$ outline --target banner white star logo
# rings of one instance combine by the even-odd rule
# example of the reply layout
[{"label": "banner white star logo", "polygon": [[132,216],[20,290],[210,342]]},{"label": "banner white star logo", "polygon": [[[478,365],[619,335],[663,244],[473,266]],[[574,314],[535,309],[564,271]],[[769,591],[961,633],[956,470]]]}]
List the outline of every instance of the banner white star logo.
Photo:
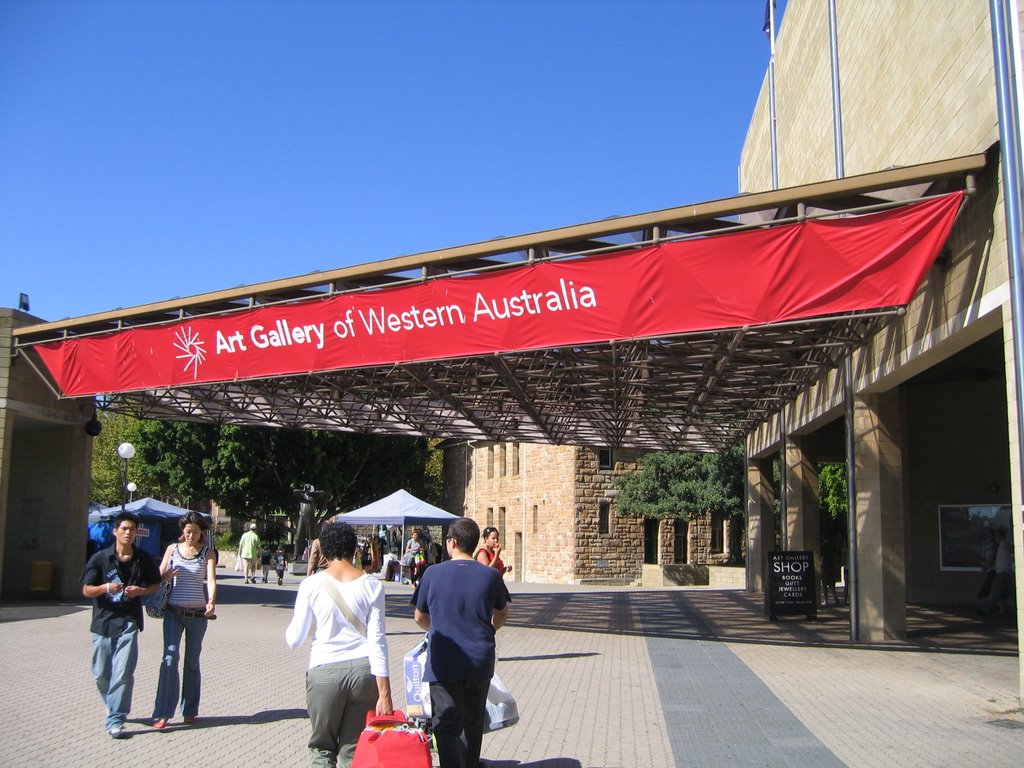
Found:
[{"label": "banner white star logo", "polygon": [[206,355],[205,344],[200,338],[199,334],[195,332],[189,326],[176,330],[174,347],[182,353],[175,356],[176,358],[184,361],[184,370],[187,374],[191,367],[194,381],[197,377],[199,366],[205,361]]}]

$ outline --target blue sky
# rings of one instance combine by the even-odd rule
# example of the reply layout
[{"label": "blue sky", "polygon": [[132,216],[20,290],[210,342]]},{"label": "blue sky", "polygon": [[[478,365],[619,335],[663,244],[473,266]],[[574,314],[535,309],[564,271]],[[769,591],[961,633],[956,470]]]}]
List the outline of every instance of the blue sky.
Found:
[{"label": "blue sky", "polygon": [[19,292],[29,293],[32,315],[54,320],[402,255],[734,195],[740,149],[768,64],[768,43],[761,30],[763,0],[0,0],[0,306],[17,306]]}]

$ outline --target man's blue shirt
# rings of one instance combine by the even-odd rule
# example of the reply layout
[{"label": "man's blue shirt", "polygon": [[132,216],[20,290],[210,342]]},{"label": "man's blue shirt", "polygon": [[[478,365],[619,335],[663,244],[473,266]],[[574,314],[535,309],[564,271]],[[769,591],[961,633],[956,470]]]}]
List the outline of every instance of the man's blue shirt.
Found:
[{"label": "man's blue shirt", "polygon": [[433,565],[426,569],[412,597],[412,603],[419,611],[430,615],[429,646],[425,677],[427,682],[474,681],[486,683],[492,678],[495,662],[495,632],[492,622],[493,611],[504,609],[510,598],[501,575],[496,570],[471,559],[455,559]]}]

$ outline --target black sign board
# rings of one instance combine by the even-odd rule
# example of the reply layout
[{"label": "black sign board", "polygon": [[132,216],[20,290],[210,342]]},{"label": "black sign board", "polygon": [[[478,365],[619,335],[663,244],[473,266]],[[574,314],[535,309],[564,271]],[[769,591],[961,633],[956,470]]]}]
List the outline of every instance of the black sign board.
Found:
[{"label": "black sign board", "polygon": [[765,611],[771,621],[782,615],[804,615],[809,619],[815,619],[817,610],[816,587],[813,551],[778,551],[768,553],[766,566]]}]

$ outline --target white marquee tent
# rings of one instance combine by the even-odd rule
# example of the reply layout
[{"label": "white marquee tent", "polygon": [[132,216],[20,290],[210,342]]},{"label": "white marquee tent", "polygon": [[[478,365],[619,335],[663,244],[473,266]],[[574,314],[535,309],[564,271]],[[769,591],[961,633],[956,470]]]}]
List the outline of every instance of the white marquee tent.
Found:
[{"label": "white marquee tent", "polygon": [[394,526],[417,525],[433,525],[446,526],[459,517],[423,501],[402,489],[392,494],[355,510],[335,516],[332,520],[348,523],[352,525],[381,525]]}]

